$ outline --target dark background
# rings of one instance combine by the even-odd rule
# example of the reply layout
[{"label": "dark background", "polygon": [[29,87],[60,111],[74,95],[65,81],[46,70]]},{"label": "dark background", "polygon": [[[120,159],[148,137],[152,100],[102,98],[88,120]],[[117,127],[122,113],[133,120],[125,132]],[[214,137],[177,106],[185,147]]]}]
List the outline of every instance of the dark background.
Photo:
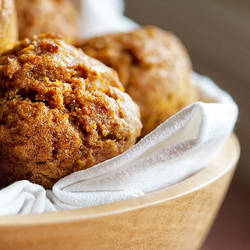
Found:
[{"label": "dark background", "polygon": [[239,117],[235,131],[239,139],[241,146],[241,157],[234,177],[231,186],[216,220],[202,250],[250,250],[250,244],[250,153],[249,149],[250,145],[250,107],[249,103],[250,85],[250,1],[235,0],[137,0],[125,0],[126,6],[125,15],[141,25],[154,25],[173,32],[180,38],[186,47],[190,55],[193,65],[195,71],[201,74],[206,75],[213,79],[219,86],[230,94],[239,106]]}]

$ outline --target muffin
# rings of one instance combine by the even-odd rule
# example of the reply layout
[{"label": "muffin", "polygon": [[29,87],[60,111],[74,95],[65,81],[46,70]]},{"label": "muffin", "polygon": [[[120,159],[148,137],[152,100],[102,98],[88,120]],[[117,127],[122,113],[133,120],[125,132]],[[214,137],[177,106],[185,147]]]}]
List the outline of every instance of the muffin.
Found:
[{"label": "muffin", "polygon": [[18,18],[19,34],[19,39],[24,39],[31,36],[43,33],[54,32],[60,34],[64,37],[65,41],[69,43],[73,43],[78,37],[78,25],[80,14],[77,9],[76,4],[71,0],[15,0],[16,4],[17,14]]},{"label": "muffin", "polygon": [[18,31],[16,13],[14,4],[14,0],[3,0],[1,1],[0,10],[0,54],[5,50],[13,48],[18,38]]},{"label": "muffin", "polygon": [[44,34],[20,41],[13,50],[7,52],[0,57],[0,186],[5,186],[18,180],[26,179],[41,185],[46,188],[51,188],[57,180],[75,171],[82,170],[120,154],[132,146],[140,135],[141,125],[139,108],[132,100],[129,95],[123,92],[123,88],[115,71],[107,67],[100,62],[86,55],[79,49],[67,44],[58,36],[50,34]]},{"label": "muffin", "polygon": [[125,88],[125,90],[140,107],[143,126],[142,132],[142,136],[144,136],[154,129],[161,123],[188,105],[198,100],[197,94],[195,89],[190,82],[190,75],[192,71],[192,66],[187,52],[183,45],[177,37],[171,33],[152,26],[146,26],[129,33],[119,33],[96,37],[82,43],[80,46],[86,54],[99,60],[117,71],[120,79]]}]

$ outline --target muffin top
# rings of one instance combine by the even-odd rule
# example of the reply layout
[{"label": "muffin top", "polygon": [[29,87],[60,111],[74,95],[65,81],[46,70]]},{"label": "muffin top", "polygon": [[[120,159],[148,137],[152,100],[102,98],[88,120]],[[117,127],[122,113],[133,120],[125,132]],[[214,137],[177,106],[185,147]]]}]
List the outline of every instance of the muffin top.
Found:
[{"label": "muffin top", "polygon": [[192,71],[191,61],[187,52],[184,46],[178,38],[173,34],[153,26],[145,26],[128,33],[117,33],[96,37],[82,43],[80,46],[85,53],[101,61],[106,65],[116,70],[123,85],[125,90],[140,107],[143,126],[142,135],[144,136],[154,129],[161,123],[188,105],[198,100],[198,98],[195,87],[190,82],[190,75]]},{"label": "muffin top", "polygon": [[20,40],[35,35],[48,32],[55,32],[61,34],[68,43],[72,43],[79,38],[79,31],[80,11],[78,10],[77,1],[61,0],[15,0],[16,10],[18,19],[19,37]]},{"label": "muffin top", "polygon": [[21,41],[13,50],[7,52],[0,57],[0,156],[1,164],[0,184],[3,186],[20,179],[27,179],[42,185],[46,188],[51,188],[56,181],[62,177],[75,171],[85,169],[103,161],[111,158],[123,152],[133,145],[140,134],[141,126],[139,108],[132,100],[129,95],[123,92],[123,87],[120,82],[115,71],[107,67],[98,61],[87,56],[79,49],[67,44],[58,36],[50,34],[45,34]]}]

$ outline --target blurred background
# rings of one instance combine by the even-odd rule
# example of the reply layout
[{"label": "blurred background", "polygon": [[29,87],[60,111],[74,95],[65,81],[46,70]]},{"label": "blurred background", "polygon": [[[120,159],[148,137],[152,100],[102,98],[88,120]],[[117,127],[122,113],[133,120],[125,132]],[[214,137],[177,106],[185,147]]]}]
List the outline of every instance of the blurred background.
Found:
[{"label": "blurred background", "polygon": [[250,250],[250,169],[249,165],[250,159],[250,154],[249,150],[250,146],[250,106],[249,102],[250,88],[250,1],[240,0],[191,0],[187,1],[183,0],[125,0],[126,4],[126,8],[125,15],[141,25],[154,25],[173,32],[180,38],[186,47],[190,55],[195,72],[208,76],[214,80],[219,86],[230,94],[239,106],[239,118],[235,130],[241,145],[241,156],[238,167],[227,195],[208,237],[204,244],[202,250]]}]

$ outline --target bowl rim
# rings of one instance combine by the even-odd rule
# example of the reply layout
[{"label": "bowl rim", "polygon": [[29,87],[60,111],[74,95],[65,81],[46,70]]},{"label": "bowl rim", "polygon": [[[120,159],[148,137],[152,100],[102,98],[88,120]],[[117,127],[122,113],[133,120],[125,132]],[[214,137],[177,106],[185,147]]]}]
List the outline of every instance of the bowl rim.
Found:
[{"label": "bowl rim", "polygon": [[202,188],[210,184],[218,179],[236,166],[240,155],[240,145],[236,135],[232,133],[223,147],[213,162],[203,169],[180,182],[172,186],[135,198],[112,203],[91,207],[69,210],[68,210],[38,214],[18,215],[1,217],[0,222],[0,227],[10,227],[19,226],[38,225],[58,223],[66,223],[70,221],[86,220],[103,216],[107,216],[145,207],[150,206],[171,200]]}]

